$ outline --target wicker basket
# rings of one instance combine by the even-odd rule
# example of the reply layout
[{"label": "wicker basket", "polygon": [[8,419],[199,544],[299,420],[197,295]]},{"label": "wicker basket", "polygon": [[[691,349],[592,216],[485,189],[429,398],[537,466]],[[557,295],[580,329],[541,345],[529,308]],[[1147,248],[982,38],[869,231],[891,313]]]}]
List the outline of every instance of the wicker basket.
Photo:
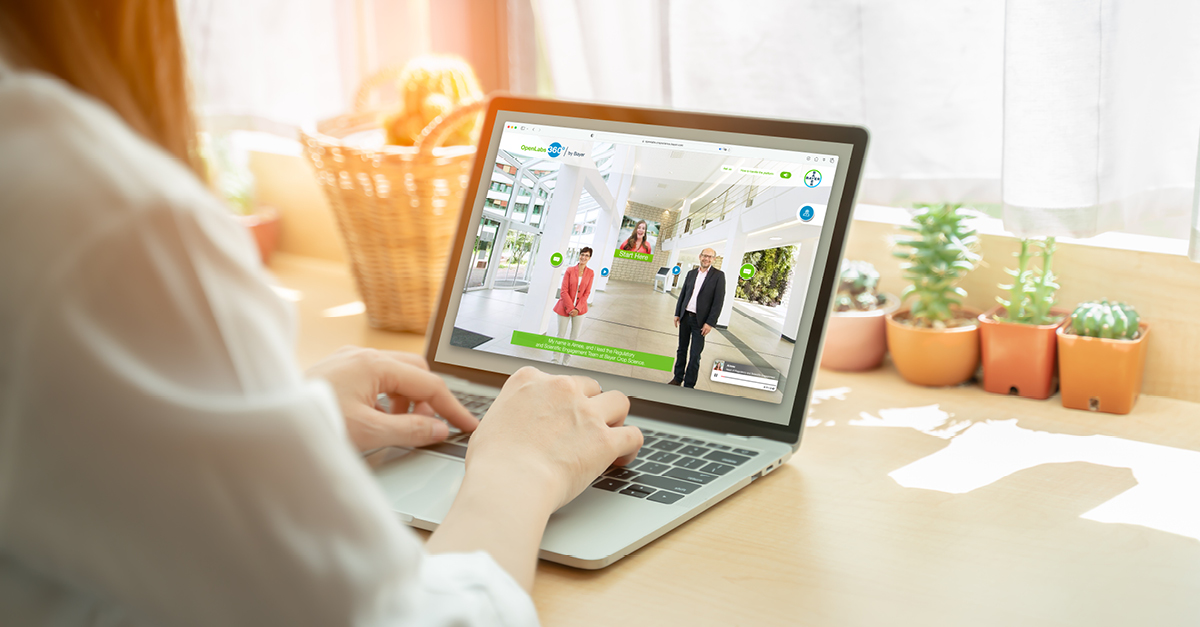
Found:
[{"label": "wicker basket", "polygon": [[474,146],[437,147],[445,135],[484,107],[484,100],[465,104],[428,124],[414,147],[382,145],[381,114],[376,110],[363,111],[371,91],[394,76],[394,71],[373,76],[359,91],[355,112],[317,123],[316,132],[301,132],[302,141],[337,218],[370,325],[380,329],[424,333],[443,282],[449,252],[476,151]]}]

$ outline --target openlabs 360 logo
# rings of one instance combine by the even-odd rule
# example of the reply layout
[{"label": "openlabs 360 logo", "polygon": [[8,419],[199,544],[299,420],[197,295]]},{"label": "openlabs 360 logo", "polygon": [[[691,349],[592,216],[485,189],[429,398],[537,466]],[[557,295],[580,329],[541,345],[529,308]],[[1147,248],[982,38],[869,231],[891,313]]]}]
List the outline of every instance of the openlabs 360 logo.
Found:
[{"label": "openlabs 360 logo", "polygon": [[552,158],[556,158],[562,155],[565,150],[565,148],[561,143],[557,142],[553,142],[548,146],[547,152],[548,156]]}]

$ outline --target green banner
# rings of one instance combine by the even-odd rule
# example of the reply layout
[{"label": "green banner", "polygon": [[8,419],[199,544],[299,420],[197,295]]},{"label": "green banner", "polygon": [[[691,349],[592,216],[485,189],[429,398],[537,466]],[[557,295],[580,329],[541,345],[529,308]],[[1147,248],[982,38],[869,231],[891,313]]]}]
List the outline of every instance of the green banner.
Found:
[{"label": "green banner", "polygon": [[653,254],[630,251],[620,249],[616,249],[614,256],[616,258],[627,259],[648,262],[652,261],[653,257]]},{"label": "green banner", "polygon": [[672,370],[674,361],[672,357],[579,341],[529,333],[513,330],[511,344],[520,346],[626,364],[667,372]]}]

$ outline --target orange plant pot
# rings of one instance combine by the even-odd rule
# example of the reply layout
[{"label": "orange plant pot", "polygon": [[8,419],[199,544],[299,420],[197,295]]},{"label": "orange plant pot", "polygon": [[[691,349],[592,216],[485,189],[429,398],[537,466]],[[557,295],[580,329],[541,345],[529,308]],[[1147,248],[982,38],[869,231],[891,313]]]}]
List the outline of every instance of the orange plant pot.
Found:
[{"label": "orange plant pot", "polygon": [[1065,324],[1057,330],[1061,395],[1063,407],[1128,415],[1141,392],[1148,336],[1148,325],[1140,324],[1140,336],[1134,340],[1094,338],[1069,333]]},{"label": "orange plant pot", "polygon": [[253,214],[237,216],[240,223],[250,231],[258,248],[263,265],[268,265],[271,256],[276,248],[280,234],[280,215],[278,210],[270,206],[258,207]]},{"label": "orange plant pot", "polygon": [[983,387],[986,391],[999,394],[1009,394],[1014,390],[1022,397],[1041,400],[1049,398],[1053,391],[1057,349],[1056,330],[1067,318],[1066,312],[1056,310],[1051,313],[1064,317],[1062,321],[1049,325],[1029,325],[998,321],[993,318],[1003,308],[997,307],[979,316],[982,365],[983,369]]},{"label": "orange plant pot", "polygon": [[887,350],[885,316],[898,308],[898,298],[888,295],[888,302],[893,305],[876,310],[862,312],[856,311],[832,312],[826,329],[820,364],[822,368],[838,371],[855,372],[870,370],[879,367]]},{"label": "orange plant pot", "polygon": [[[904,314],[909,310],[887,314],[887,345],[897,369],[903,378],[914,384],[935,387],[956,385],[971,379],[979,363],[979,330],[977,326],[960,327],[947,329],[924,329],[909,326],[896,321],[896,316]],[[961,312],[962,316],[979,317],[980,311],[964,308]]]}]

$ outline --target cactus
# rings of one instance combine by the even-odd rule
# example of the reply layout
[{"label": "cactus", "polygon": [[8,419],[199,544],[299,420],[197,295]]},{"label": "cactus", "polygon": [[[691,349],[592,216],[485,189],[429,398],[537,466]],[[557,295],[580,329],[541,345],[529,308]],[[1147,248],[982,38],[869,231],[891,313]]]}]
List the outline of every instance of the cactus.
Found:
[{"label": "cactus", "polygon": [[[425,55],[412,60],[404,67],[397,81],[401,98],[401,107],[385,119],[383,125],[387,132],[387,143],[397,145],[412,146],[426,126],[438,117],[450,112],[461,103],[482,97],[482,90],[471,66],[459,57],[440,55]],[[471,121],[465,121],[447,135],[442,145],[465,145],[473,143],[472,136],[479,122],[476,115]]]},{"label": "cactus", "polygon": [[839,312],[850,311],[869,311],[881,308],[886,302],[886,297],[877,293],[876,289],[880,278],[879,274],[871,263],[863,261],[846,261],[840,272],[839,284],[834,304],[835,310]]},{"label": "cactus", "polygon": [[[1007,273],[1014,278],[1011,285],[999,285],[1000,289],[1011,292],[1008,300],[997,296],[997,301],[1005,307],[1005,315],[998,319],[1006,322],[1035,325],[1051,324],[1058,321],[1050,315],[1051,308],[1056,304],[1055,293],[1060,286],[1055,282],[1056,278],[1052,271],[1052,259],[1056,248],[1055,238],[1049,237],[1044,240],[1021,239],[1021,250],[1017,253],[1018,265],[1017,270],[1006,269]],[[1033,258],[1033,248],[1041,248],[1041,266],[1040,271],[1029,264]]]},{"label": "cactus", "polygon": [[1071,315],[1071,331],[1077,335],[1098,338],[1133,340],[1139,336],[1139,316],[1133,307],[1124,303],[1101,300],[1081,303]]},{"label": "cactus", "polygon": [[966,214],[959,205],[941,204],[926,207],[913,216],[914,226],[906,226],[901,229],[916,236],[897,238],[894,243],[897,249],[891,254],[903,260],[904,278],[912,282],[901,294],[902,301],[915,296],[910,315],[915,326],[943,328],[957,316],[952,307],[961,306],[961,299],[967,295],[965,290],[955,285],[966,273],[974,269],[981,257],[975,252],[978,242],[974,231],[965,224]]}]

